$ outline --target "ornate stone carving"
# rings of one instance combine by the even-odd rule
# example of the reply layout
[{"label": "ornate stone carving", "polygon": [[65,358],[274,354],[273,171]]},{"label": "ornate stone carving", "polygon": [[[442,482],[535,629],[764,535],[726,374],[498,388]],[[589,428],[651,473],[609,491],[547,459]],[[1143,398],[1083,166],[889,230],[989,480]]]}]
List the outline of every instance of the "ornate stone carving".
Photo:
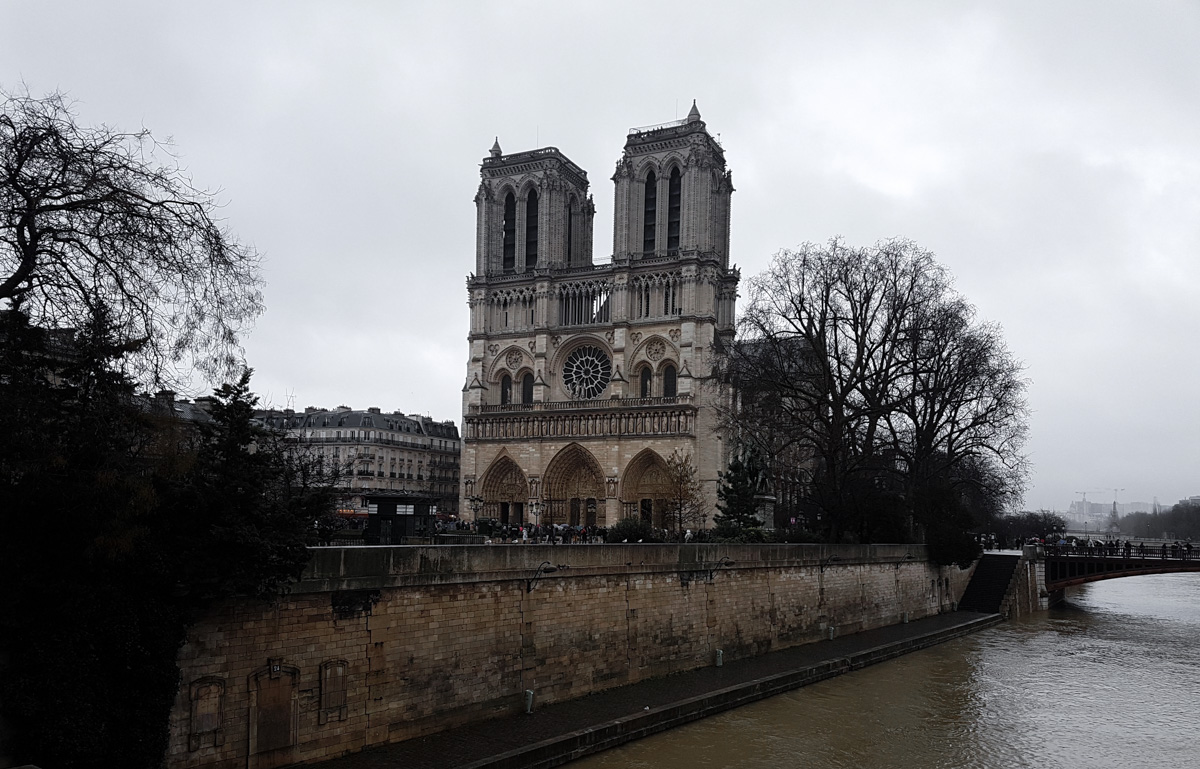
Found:
[{"label": "ornate stone carving", "polygon": [[533,339],[528,342],[528,348],[532,354],[536,349],[536,343]]},{"label": "ornate stone carving", "polygon": [[639,342],[642,336],[641,332],[633,332],[630,336],[631,341],[635,344]]},{"label": "ornate stone carving", "polygon": [[617,492],[619,480],[617,476],[608,476],[605,480],[607,497],[614,498],[617,496]]},{"label": "ornate stone carving", "polygon": [[560,343],[560,339],[561,339],[559,335],[553,335],[550,341],[553,346],[558,346]]},{"label": "ornate stone carving", "polygon": [[492,344],[487,347],[489,353],[493,355],[497,354],[500,348],[498,344]]},{"label": "ornate stone carving", "polygon": [[664,342],[660,339],[654,339],[649,342],[647,346],[646,354],[649,359],[653,361],[658,361],[664,356],[666,348]]},{"label": "ornate stone carving", "polygon": [[672,329],[668,332],[670,337],[673,342],[678,342],[680,338],[681,333],[680,329],[676,328]]},{"label": "ornate stone carving", "polygon": [[610,344],[614,344],[615,334],[611,329],[605,332],[605,337],[606,341]]},{"label": "ornate stone carving", "polygon": [[515,370],[520,366],[523,359],[522,355],[519,351],[513,350],[505,356],[505,362],[510,369]]}]

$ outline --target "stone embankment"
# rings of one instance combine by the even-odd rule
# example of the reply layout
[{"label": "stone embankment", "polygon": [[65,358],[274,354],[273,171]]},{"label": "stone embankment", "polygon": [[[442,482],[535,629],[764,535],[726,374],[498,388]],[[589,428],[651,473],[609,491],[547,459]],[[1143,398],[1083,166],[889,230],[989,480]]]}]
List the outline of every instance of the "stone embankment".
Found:
[{"label": "stone embankment", "polygon": [[[169,764],[173,767],[261,767],[321,761],[370,748],[522,714],[530,695],[536,710],[634,684],[678,681],[682,672],[732,671],[732,663],[819,642],[813,649],[874,628],[918,626],[915,621],[950,611],[962,593],[971,572],[933,566],[920,546],[690,545],[483,546],[319,548],[301,583],[287,597],[271,605],[245,600],[225,603],[193,628],[179,658],[184,678],[172,716]],[[826,671],[831,675],[858,663],[851,661]]]}]

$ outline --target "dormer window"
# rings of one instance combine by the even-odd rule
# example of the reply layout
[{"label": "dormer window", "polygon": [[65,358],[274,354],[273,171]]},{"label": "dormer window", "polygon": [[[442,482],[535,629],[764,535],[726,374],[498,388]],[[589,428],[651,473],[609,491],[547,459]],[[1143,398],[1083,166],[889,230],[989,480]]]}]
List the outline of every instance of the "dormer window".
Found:
[{"label": "dormer window", "polygon": [[657,209],[657,179],[655,174],[652,170],[648,176],[645,184],[643,224],[644,228],[643,243],[643,253],[652,254],[655,250],[656,221]]}]

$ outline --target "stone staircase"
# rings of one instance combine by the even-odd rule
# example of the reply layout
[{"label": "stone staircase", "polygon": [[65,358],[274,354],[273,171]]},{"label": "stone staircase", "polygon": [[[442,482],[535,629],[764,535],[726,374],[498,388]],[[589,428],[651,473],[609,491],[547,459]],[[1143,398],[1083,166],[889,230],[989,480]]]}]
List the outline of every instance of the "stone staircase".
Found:
[{"label": "stone staircase", "polygon": [[962,611],[972,611],[992,614],[999,612],[1020,559],[1019,555],[983,554],[957,608]]}]

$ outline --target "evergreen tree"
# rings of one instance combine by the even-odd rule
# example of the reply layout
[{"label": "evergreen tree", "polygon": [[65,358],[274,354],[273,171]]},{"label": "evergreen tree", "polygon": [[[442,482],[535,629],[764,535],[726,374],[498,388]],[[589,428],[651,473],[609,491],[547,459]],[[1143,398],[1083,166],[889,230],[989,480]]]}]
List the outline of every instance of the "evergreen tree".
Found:
[{"label": "evergreen tree", "polygon": [[98,766],[160,767],[167,743],[169,715],[178,685],[177,653],[190,621],[219,598],[240,594],[268,597],[278,594],[304,568],[318,517],[332,512],[332,493],[322,476],[267,435],[253,430],[249,375],[218,390],[213,424],[198,431],[169,414],[155,414],[121,371],[125,347],[113,341],[102,311],[74,338],[33,328],[19,311],[0,312],[0,395],[12,427],[0,436],[0,510],[6,533],[0,545],[0,715],[10,731],[0,753],[18,761],[65,768]]},{"label": "evergreen tree", "polygon": [[760,528],[763,524],[758,515],[758,504],[756,498],[763,475],[763,467],[756,453],[750,447],[744,447],[734,455],[726,472],[721,472],[717,507],[719,511],[714,520],[717,536],[737,536],[742,530]]}]

